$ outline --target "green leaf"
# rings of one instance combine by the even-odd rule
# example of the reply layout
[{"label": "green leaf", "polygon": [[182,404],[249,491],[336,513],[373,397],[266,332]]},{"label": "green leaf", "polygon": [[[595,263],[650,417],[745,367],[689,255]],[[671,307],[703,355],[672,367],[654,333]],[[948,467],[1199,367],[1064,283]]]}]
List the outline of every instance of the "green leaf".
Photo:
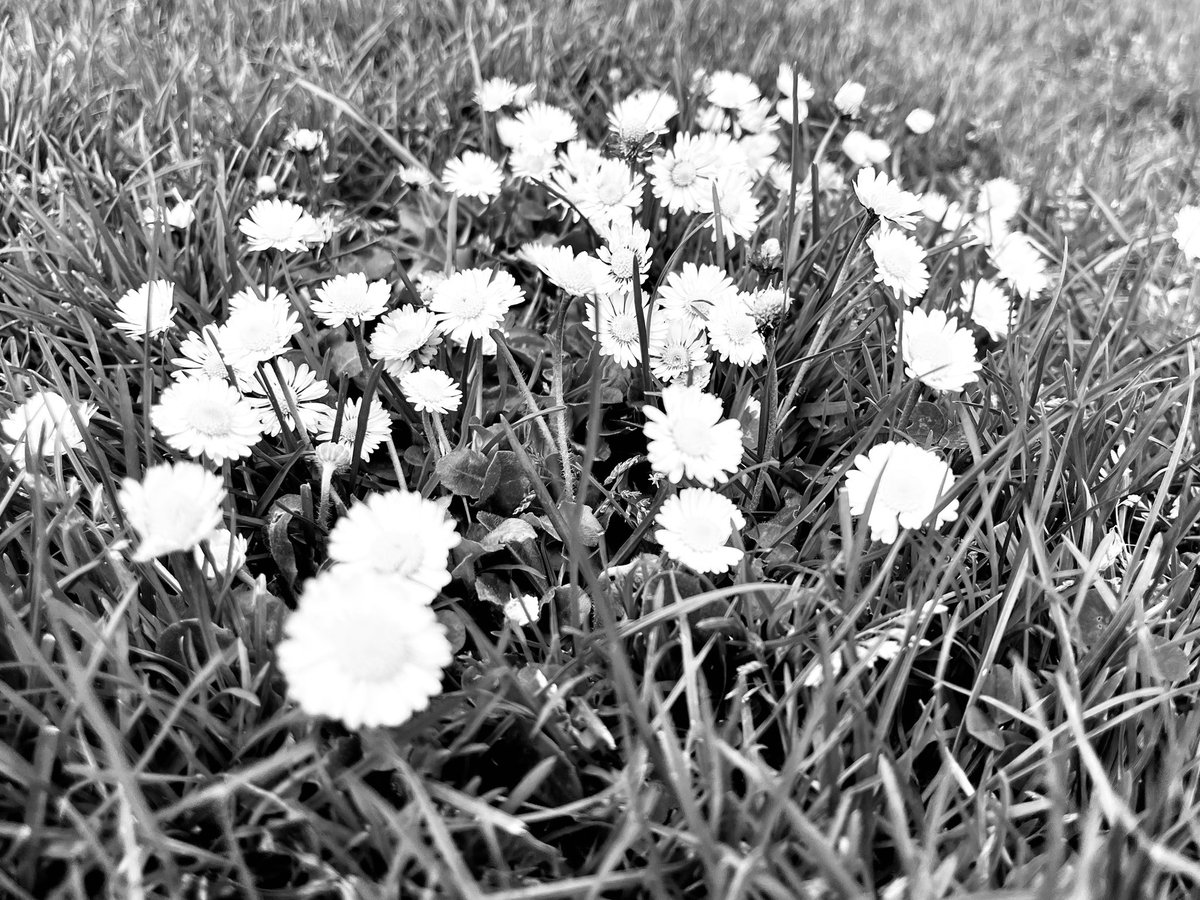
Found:
[{"label": "green leaf", "polygon": [[967,711],[965,718],[965,725],[968,732],[974,738],[997,752],[1002,752],[1006,746],[1004,738],[999,729],[989,716],[977,707],[972,706]]},{"label": "green leaf", "polygon": [[479,499],[483,491],[488,464],[487,458],[479,451],[471,448],[462,448],[451,451],[437,461],[435,468],[443,486],[456,495]]}]

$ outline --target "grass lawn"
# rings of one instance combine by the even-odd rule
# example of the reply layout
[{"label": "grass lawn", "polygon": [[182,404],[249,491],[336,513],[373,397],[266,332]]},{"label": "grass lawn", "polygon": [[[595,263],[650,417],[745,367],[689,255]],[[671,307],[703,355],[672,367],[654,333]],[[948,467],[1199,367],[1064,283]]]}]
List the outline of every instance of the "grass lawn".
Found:
[{"label": "grass lawn", "polygon": [[[0,897],[703,898],[1188,898],[1200,894],[1200,658],[1197,316],[1200,167],[1200,22],[1194,2],[706,0],[445,0],[439,3],[28,0],[0,17],[0,873]],[[650,113],[606,114],[641,88],[661,88]],[[904,124],[917,106],[937,116],[927,135]],[[846,81],[866,86],[862,111],[847,111]]]}]

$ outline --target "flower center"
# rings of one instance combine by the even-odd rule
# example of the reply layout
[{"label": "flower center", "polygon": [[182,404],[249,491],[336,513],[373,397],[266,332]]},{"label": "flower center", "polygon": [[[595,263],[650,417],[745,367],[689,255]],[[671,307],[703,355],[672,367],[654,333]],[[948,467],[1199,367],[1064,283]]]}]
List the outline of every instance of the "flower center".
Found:
[{"label": "flower center", "polygon": [[597,197],[603,205],[610,206],[619,205],[625,196],[627,189],[625,184],[621,180],[611,177],[601,181],[597,189]]},{"label": "flower center", "polygon": [[216,437],[228,435],[231,429],[232,417],[230,409],[225,405],[213,402],[201,402],[191,410],[191,423],[193,428],[200,433],[210,437]]},{"label": "flower center", "polygon": [[677,346],[666,348],[662,356],[663,364],[670,369],[682,371],[686,369],[690,362],[689,356],[684,348]]},{"label": "flower center", "polygon": [[619,248],[610,254],[610,267],[614,276],[619,279],[624,280],[632,279],[634,271],[635,254],[630,248]]},{"label": "flower center", "polygon": [[626,314],[614,318],[610,325],[610,333],[615,340],[621,343],[631,343],[637,340],[638,336],[636,319]]},{"label": "flower center", "polygon": [[704,456],[711,443],[711,426],[703,421],[696,419],[685,419],[674,424],[671,431],[675,444],[682,453],[692,456]]},{"label": "flower center", "polygon": [[404,669],[409,648],[397,643],[396,636],[388,629],[377,629],[362,627],[361,623],[348,621],[337,629],[340,633],[333,637],[342,650],[337,655],[340,664],[348,675],[358,681],[378,683],[388,681],[395,677]]},{"label": "flower center", "polygon": [[755,324],[751,318],[737,315],[729,325],[727,329],[727,333],[730,340],[734,343],[739,344],[749,341],[755,331]]},{"label": "flower center", "polygon": [[670,175],[670,179],[673,184],[678,187],[685,187],[689,186],[695,182],[697,178],[697,171],[695,166],[690,161],[682,160],[677,162],[671,170]]},{"label": "flower center", "polygon": [[464,319],[475,319],[481,316],[484,311],[486,304],[482,297],[475,296],[463,299],[460,309],[460,316]]},{"label": "flower center", "polygon": [[715,521],[709,518],[698,519],[688,522],[683,531],[683,537],[688,544],[698,550],[710,550],[723,544],[728,536],[727,522]]}]

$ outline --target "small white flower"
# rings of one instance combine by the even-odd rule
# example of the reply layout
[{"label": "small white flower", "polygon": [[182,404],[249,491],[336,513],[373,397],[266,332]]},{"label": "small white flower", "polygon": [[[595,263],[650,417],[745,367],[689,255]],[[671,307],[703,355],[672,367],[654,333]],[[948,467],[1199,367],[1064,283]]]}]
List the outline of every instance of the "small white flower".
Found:
[{"label": "small white flower", "polygon": [[853,118],[859,117],[866,94],[865,85],[852,81],[848,81],[839,88],[834,98],[834,105],[841,114]]},{"label": "small white flower", "polygon": [[612,358],[620,367],[627,368],[638,365],[642,357],[640,338],[635,302],[631,294],[620,290],[615,294],[604,296],[590,302],[586,314],[585,324],[591,330],[599,323],[598,337],[601,355]]},{"label": "small white flower", "polygon": [[507,621],[518,627],[530,625],[535,621],[540,613],[540,604],[537,599],[531,595],[519,595],[509,599],[503,606],[503,612]]},{"label": "small white flower", "polygon": [[436,314],[426,309],[412,306],[405,306],[390,312],[381,319],[372,333],[369,346],[371,358],[384,361],[386,371],[394,377],[399,377],[419,366],[424,366],[430,363],[441,343]]},{"label": "small white flower", "polygon": [[991,214],[998,221],[1006,223],[1015,218],[1023,201],[1022,191],[1019,185],[1009,179],[1000,177],[989,180],[981,188],[977,210]]},{"label": "small white flower", "polygon": [[330,559],[343,567],[384,575],[397,581],[413,595],[431,601],[450,581],[447,560],[449,552],[462,541],[443,506],[414,492],[395,490],[369,496],[366,500],[353,504],[345,515],[338,521],[330,534],[328,549]]},{"label": "small white flower", "polygon": [[457,382],[447,374],[441,370],[426,366],[401,376],[399,380],[400,387],[405,397],[418,412],[448,413],[458,408],[462,401],[462,392]]},{"label": "small white flower", "polygon": [[425,188],[434,183],[435,179],[431,172],[423,167],[414,165],[415,166],[404,166],[400,167],[397,174],[401,181],[408,186],[415,189]]},{"label": "small white flower", "polygon": [[228,362],[237,370],[252,370],[258,363],[267,361],[283,353],[287,348],[293,335],[302,330],[298,314],[285,296],[273,288],[260,286],[255,289],[246,288],[229,299],[230,313],[219,332],[218,340]]},{"label": "small white flower", "polygon": [[216,326],[208,325],[199,331],[188,334],[179,346],[181,356],[170,361],[176,368],[171,374],[175,380],[191,377],[199,377],[228,380],[224,351],[221,345],[221,332]]},{"label": "small white flower", "polygon": [[742,550],[727,545],[733,532],[745,527],[745,519],[729,499],[707,488],[686,488],[665,501],[654,522],[659,526],[654,538],[671,558],[701,573],[722,573],[736,565],[744,555]]},{"label": "small white flower", "polygon": [[516,96],[517,86],[508,79],[501,77],[495,77],[486,80],[475,90],[474,99],[483,112],[491,113],[496,112],[513,103]]},{"label": "small white flower", "polygon": [[913,238],[896,229],[883,228],[869,236],[866,242],[873,255],[876,266],[875,281],[881,282],[889,287],[905,300],[921,298],[928,288],[929,273],[924,261],[926,252]]},{"label": "small white flower", "polygon": [[558,160],[556,154],[543,148],[530,146],[515,148],[509,153],[508,164],[513,175],[520,178],[540,182],[544,182],[552,178],[558,165]]},{"label": "small white flower", "polygon": [[1027,298],[1036,297],[1043,293],[1049,285],[1046,261],[1027,236],[1019,232],[1013,232],[1002,239],[997,246],[989,248],[992,261],[996,267],[1000,278],[1005,281],[1020,295]]},{"label": "small white flower", "polygon": [[721,400],[697,387],[674,383],[663,389],[662,396],[664,411],[647,404],[644,409],[645,418],[644,433],[648,443],[648,458],[654,471],[666,476],[672,483],[678,483],[685,475],[704,485],[725,482],[740,464],[743,453],[741,427],[736,419],[725,419]]},{"label": "small white flower", "polygon": [[976,324],[987,331],[992,340],[997,340],[1008,335],[1012,310],[1008,296],[1002,287],[987,279],[964,280],[960,286],[963,294],[962,307]]},{"label": "small white flower", "polygon": [[1179,211],[1176,218],[1176,228],[1172,234],[1172,238],[1176,241],[1184,257],[1195,262],[1200,261],[1200,205],[1183,206]]},{"label": "small white flower", "polygon": [[648,279],[651,258],[650,233],[638,223],[628,218],[623,222],[618,220],[608,227],[600,230],[604,243],[597,252],[598,259],[607,267],[610,278],[621,288],[631,289],[636,268],[639,283],[644,283]]},{"label": "small white flower", "polygon": [[918,308],[903,311],[900,353],[906,365],[905,373],[937,391],[951,392],[960,391],[968,384],[976,380],[981,364],[976,358],[974,338],[969,330],[959,328],[957,319],[947,317],[942,310],[927,311]]},{"label": "small white flower", "polygon": [[518,257],[536,266],[548,279],[570,297],[591,297],[595,295],[611,293],[620,287],[610,274],[609,267],[596,257],[586,253],[575,254],[569,248],[531,242],[524,245],[518,253]]},{"label": "small white flower", "polygon": [[923,135],[928,133],[933,127],[936,121],[935,115],[930,111],[923,108],[914,108],[908,115],[905,120],[906,127],[916,135]]},{"label": "small white flower", "polygon": [[670,273],[658,294],[663,314],[670,320],[679,320],[703,328],[712,310],[721,305],[735,305],[739,294],[736,287],[725,271],[714,265],[685,262],[680,271]]},{"label": "small white flower", "polygon": [[716,180],[715,201],[712,192],[701,203],[701,211],[710,214],[710,219],[705,224],[713,227],[713,241],[717,241],[716,211],[719,207],[720,228],[728,247],[733,248],[737,238],[747,239],[752,236],[757,226],[760,214],[760,208],[753,195],[753,185],[745,173],[735,171]]},{"label": "small white flower", "polygon": [[815,90],[809,81],[801,75],[797,75],[792,66],[785,62],[779,65],[776,82],[778,90],[784,97],[791,98],[793,94],[793,81],[795,78],[796,86],[795,97],[802,101],[811,100],[815,95]]},{"label": "small white flower", "polygon": [[276,179],[268,174],[259,176],[255,182],[255,190],[256,194],[265,196],[276,193],[277,189]]},{"label": "small white flower", "polygon": [[[199,545],[194,548],[193,553],[196,564],[201,570],[205,578],[210,580],[221,579],[230,574],[238,572],[246,563],[249,540],[241,535],[234,536],[228,529],[222,527],[217,529]],[[208,560],[211,555],[212,563]]]},{"label": "small white flower", "polygon": [[609,127],[621,140],[640,141],[650,135],[664,134],[667,130],[669,121],[680,113],[678,103],[672,95],[657,89],[642,89],[619,101],[608,114]]},{"label": "small white flower", "polygon": [[283,252],[299,252],[307,249],[309,244],[324,243],[324,230],[314,217],[291,201],[275,199],[258,201],[238,223],[239,230],[247,237],[249,250],[255,252],[273,249]]},{"label": "small white flower", "polygon": [[709,350],[704,334],[695,323],[679,320],[667,320],[663,317],[654,318],[649,339],[649,356],[651,371],[663,382],[680,381],[686,383],[691,373],[707,361]]},{"label": "small white flower", "polygon": [[720,304],[709,313],[707,328],[713,348],[721,359],[740,366],[751,365],[763,361],[766,352],[765,343],[755,320],[740,298],[737,302]]},{"label": "small white flower", "polygon": [[377,573],[334,568],[306,583],[299,605],[284,624],[284,638],[275,649],[279,667],[287,681],[289,695],[309,715],[337,718],[350,728],[398,726],[428,706],[429,700],[441,692],[442,670],[452,661],[453,653],[444,629],[425,600],[397,587],[396,580]]},{"label": "small white flower", "polygon": [[174,284],[166,280],[156,280],[148,282],[123,294],[115,305],[121,320],[114,323],[115,327],[132,339],[161,334],[172,326],[175,314],[174,301]]},{"label": "small white flower", "polygon": [[142,562],[170,553],[191,550],[217,530],[222,518],[221,508],[226,492],[222,480],[198,464],[190,462],[180,462],[172,465],[157,465],[148,469],[140,482],[130,478],[125,478],[118,499],[127,522],[142,539],[133,559]]},{"label": "small white flower", "polygon": [[784,315],[790,304],[788,296],[782,289],[774,287],[768,287],[741,294],[741,298],[747,310],[755,320],[756,325],[761,327],[774,322]]},{"label": "small white flower", "polygon": [[385,280],[368,281],[364,273],[348,273],[329,280],[316,289],[317,300],[311,303],[311,311],[328,326],[336,327],[348,322],[357,325],[372,320],[384,312],[390,299],[390,287]]},{"label": "small white flower", "polygon": [[327,145],[324,133],[318,130],[303,128],[293,128],[285,138],[285,144],[291,151],[308,154],[318,151],[324,151]]},{"label": "small white flower", "polygon": [[856,129],[848,132],[842,142],[842,150],[855,166],[863,166],[868,164],[872,155],[872,138],[865,132]]},{"label": "small white flower", "polygon": [[297,365],[284,358],[275,361],[282,376],[282,382],[272,367],[263,367],[246,380],[247,399],[259,414],[263,433],[276,436],[281,430],[280,415],[288,429],[295,429],[296,425],[292,412],[293,404],[305,432],[311,434],[319,431],[324,423],[328,408],[323,401],[330,391],[327,382],[320,378],[304,363]]},{"label": "small white flower", "polygon": [[195,220],[195,210],[192,201],[180,201],[162,210],[147,206],[142,213],[143,222],[148,226],[163,225],[176,230],[183,230],[189,227]]},{"label": "small white flower", "polygon": [[507,271],[476,268],[456,272],[436,285],[429,308],[436,314],[441,329],[454,342],[465,347],[470,338],[484,339],[501,326],[504,316],[510,308],[525,301],[526,295]]},{"label": "small white flower", "polygon": [[872,165],[881,165],[891,154],[891,147],[887,142],[881,139],[871,139],[865,146],[865,150],[868,163]]},{"label": "small white flower", "polygon": [[13,410],[0,423],[4,438],[2,445],[17,466],[23,466],[27,453],[37,456],[58,455],[69,449],[79,450],[85,446],[82,429],[87,427],[96,410],[95,404],[69,401],[57,392],[47,390],[34,394]]},{"label": "small white flower", "polygon": [[262,423],[258,410],[226,381],[197,378],[190,378],[174,382],[163,391],[158,402],[151,408],[151,421],[170,446],[194,457],[204,455],[218,465],[227,459],[238,459],[248,455],[262,437]]},{"label": "small white flower", "polygon": [[525,83],[517,86],[512,104],[514,108],[521,109],[525,108],[532,102],[533,98],[537,91],[537,84],[529,83]]},{"label": "small white flower", "polygon": [[934,192],[927,192],[920,196],[922,211],[929,220],[937,224],[946,231],[954,233],[967,226],[971,220],[970,214],[963,207],[960,203],[948,200],[944,195]]},{"label": "small white flower", "polygon": [[486,204],[500,194],[503,183],[503,172],[495,161],[483,154],[473,151],[466,151],[458,158],[447,163],[443,172],[442,181],[443,186],[454,195],[461,197],[473,197]]},{"label": "small white flower", "polygon": [[[318,434],[319,440],[342,443],[352,449],[359,430],[363,407],[361,398],[347,400],[342,410],[340,420],[336,410],[330,408],[327,412]],[[391,436],[391,418],[376,394],[367,408],[365,427],[361,448],[360,459],[366,459]]]},{"label": "small white flower", "polygon": [[618,159],[602,159],[599,165],[576,179],[552,179],[552,181],[577,210],[596,230],[601,231],[616,223],[625,221],[641,206],[644,183],[642,174],[632,172],[627,164]]},{"label": "small white flower", "polygon": [[868,167],[860,169],[855,180],[854,189],[859,202],[866,208],[883,220],[904,229],[913,229],[922,214],[920,199],[916,195],[901,189],[898,183],[890,179],[886,174]]},{"label": "small white flower", "polygon": [[760,91],[750,77],[742,73],[720,70],[709,75],[706,98],[712,105],[730,111],[736,111],[760,98]]},{"label": "small white flower", "polygon": [[536,101],[530,103],[515,116],[516,128],[516,147],[525,147],[530,146],[551,149],[576,138],[578,134],[578,125],[567,111],[543,102]]},{"label": "small white flower", "polygon": [[[845,477],[844,487],[852,515],[864,515],[870,505],[869,524],[871,539],[890,544],[896,540],[899,528],[921,528],[930,518],[941,499],[953,486],[955,478],[949,467],[934,453],[907,442],[888,442],[872,447],[868,453],[857,457],[854,466]],[[944,505],[937,514],[933,524],[935,528],[957,517],[958,503],[956,499]]]}]

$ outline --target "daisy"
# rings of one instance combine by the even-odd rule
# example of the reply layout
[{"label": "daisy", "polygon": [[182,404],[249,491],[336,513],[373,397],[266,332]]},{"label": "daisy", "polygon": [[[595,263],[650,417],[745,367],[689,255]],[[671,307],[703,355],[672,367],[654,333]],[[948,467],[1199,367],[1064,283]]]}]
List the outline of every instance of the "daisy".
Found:
[{"label": "daisy", "polygon": [[746,309],[754,319],[756,324],[761,327],[775,322],[785,314],[790,304],[788,296],[782,289],[774,287],[768,287],[739,295]]},{"label": "daisy", "polygon": [[248,382],[246,388],[247,398],[258,414],[263,432],[268,435],[278,435],[281,431],[280,415],[289,431],[297,428],[292,411],[294,405],[301,425],[306,433],[315,434],[324,424],[328,406],[322,402],[329,393],[328,383],[320,378],[304,363],[297,365],[285,358],[280,358],[273,364],[278,366],[280,375],[276,374],[273,367],[262,367]]},{"label": "daisy", "polygon": [[775,146],[778,147],[778,139],[767,133],[773,131],[778,127],[779,119],[774,114],[774,109],[770,101],[760,98],[739,108],[735,116],[734,127],[735,134],[763,137],[769,137],[775,140]]},{"label": "daisy", "polygon": [[298,607],[286,620],[283,639],[275,649],[279,667],[286,680],[288,695],[309,715],[339,719],[349,728],[400,726],[441,691],[442,670],[453,660],[453,652],[444,628],[428,604],[397,588],[395,580],[375,573],[333,569],[308,581]]},{"label": "daisy", "polygon": [[659,89],[644,89],[635,92],[614,105],[608,116],[610,130],[621,140],[633,142],[644,140],[647,136],[663,134],[667,131],[669,121],[679,114],[678,101],[671,95]]},{"label": "daisy", "polygon": [[274,288],[260,286],[255,289],[243,289],[229,299],[230,312],[218,335],[226,360],[236,369],[253,369],[257,364],[274,358],[286,350],[292,337],[302,329],[298,313],[293,309],[287,297]]},{"label": "daisy", "polygon": [[462,541],[443,505],[414,492],[395,490],[372,495],[353,505],[337,523],[330,534],[328,549],[329,558],[344,568],[387,576],[404,589],[400,592],[429,601],[452,580],[447,567],[448,553]]},{"label": "daisy", "polygon": [[525,301],[526,295],[507,271],[476,268],[455,272],[435,287],[430,308],[436,315],[440,328],[456,343],[465,347],[470,337],[481,339],[490,336],[491,330],[500,328],[505,314],[512,307]]},{"label": "daisy", "polygon": [[[845,477],[844,487],[852,515],[863,515],[870,506],[868,523],[872,539],[891,544],[896,540],[899,528],[921,528],[934,514],[934,509],[953,486],[955,478],[949,467],[934,453],[907,442],[888,442],[872,447],[867,454],[856,457],[854,467]],[[936,528],[957,518],[958,500],[951,500],[938,511],[932,525]]]},{"label": "daisy", "polygon": [[708,79],[708,88],[705,96],[709,103],[724,110],[735,111],[758,100],[761,96],[758,88],[746,74],[723,70],[711,74]]},{"label": "daisy", "polygon": [[1193,205],[1183,207],[1179,210],[1176,221],[1177,225],[1171,237],[1177,242],[1184,257],[1193,261],[1200,261],[1200,206]]},{"label": "daisy", "polygon": [[992,261],[996,267],[1000,278],[1005,281],[1019,294],[1024,297],[1037,297],[1046,290],[1049,285],[1046,261],[1027,236],[1017,231],[1006,236],[998,245],[989,249]]},{"label": "daisy", "polygon": [[905,120],[906,127],[916,135],[923,135],[928,133],[934,126],[936,119],[935,115],[928,110],[921,108],[914,108],[908,115]]},{"label": "daisy", "polygon": [[222,518],[221,508],[226,492],[222,479],[195,462],[157,465],[147,469],[141,481],[126,477],[117,498],[127,522],[142,539],[133,559],[141,563],[169,553],[191,550],[217,530]]},{"label": "daisy", "polygon": [[273,249],[285,252],[299,252],[307,249],[310,243],[323,243],[324,231],[315,218],[298,205],[287,200],[267,199],[256,202],[238,224],[239,230],[248,238],[250,251],[257,252]]},{"label": "daisy", "polygon": [[962,281],[960,287],[963,294],[962,307],[977,325],[987,331],[992,340],[997,340],[1008,335],[1012,311],[1008,296],[1002,288],[988,279]]},{"label": "daisy", "polygon": [[531,103],[538,87],[532,83],[526,83],[517,86],[512,104],[513,108],[524,109]]},{"label": "daisy", "polygon": [[1022,191],[1019,185],[1009,179],[1000,177],[989,180],[981,188],[977,207],[980,212],[989,212],[1000,221],[1008,222],[1015,218],[1023,201]]},{"label": "daisy", "polygon": [[721,359],[740,366],[755,364],[764,360],[766,352],[765,343],[755,320],[743,302],[739,300],[734,303],[724,303],[717,306],[708,314],[707,329],[713,348]]},{"label": "daisy", "polygon": [[217,580],[238,572],[246,563],[249,542],[247,538],[241,535],[234,536],[227,528],[219,527],[192,550],[196,564],[206,579]]},{"label": "daisy", "polygon": [[161,225],[177,230],[184,230],[194,223],[196,217],[194,205],[191,201],[184,200],[164,209],[160,210],[153,207],[146,207],[142,213],[143,222],[148,226]]},{"label": "daisy", "polygon": [[276,179],[267,173],[258,177],[255,182],[255,193],[261,196],[268,196],[277,192],[277,188]]},{"label": "daisy", "polygon": [[394,377],[399,377],[419,366],[424,366],[430,363],[441,343],[441,337],[435,314],[421,307],[405,306],[390,312],[381,319],[372,333],[369,346],[371,358],[385,361],[385,370]]},{"label": "daisy", "polygon": [[720,228],[728,247],[733,248],[737,238],[747,239],[752,236],[758,224],[760,208],[753,196],[753,184],[743,172],[733,172],[715,181],[716,188],[715,207],[712,193],[702,202],[701,210],[711,216],[705,224],[713,227],[713,239],[717,241],[716,214],[713,209],[719,208]]},{"label": "daisy", "polygon": [[199,377],[228,380],[228,373],[221,343],[221,331],[217,326],[207,325],[198,332],[188,333],[179,347],[181,356],[171,361],[175,368],[170,375],[176,380],[192,377]]},{"label": "daisy", "polygon": [[863,206],[881,219],[904,229],[913,229],[922,214],[920,199],[915,195],[901,189],[898,183],[892,180],[885,174],[868,167],[860,169],[855,180],[854,190],[859,201]]},{"label": "daisy", "polygon": [[[781,119],[788,124],[793,124],[793,99],[795,100],[795,110],[798,115],[797,122],[803,122],[808,118],[809,112],[808,101],[815,97],[815,90],[807,79],[794,73],[793,67],[786,63],[780,63],[776,83],[782,97],[776,105],[777,112]],[[796,90],[793,97],[793,80],[794,76]]]},{"label": "daisy", "polygon": [[299,153],[308,154],[318,151],[324,152],[327,146],[325,136],[322,131],[304,128],[294,128],[285,138],[285,144],[291,150]]},{"label": "daisy", "polygon": [[671,558],[701,573],[722,573],[736,565],[744,555],[742,550],[727,545],[733,532],[745,527],[745,519],[729,499],[707,488],[686,488],[665,501],[654,522],[659,526],[654,538]]},{"label": "daisy", "polygon": [[498,164],[486,155],[473,151],[466,151],[458,158],[447,163],[443,171],[442,182],[443,186],[454,195],[460,197],[473,197],[486,204],[500,194],[503,182],[503,173]]},{"label": "daisy", "polygon": [[552,149],[577,137],[579,128],[569,113],[562,109],[536,100],[515,115],[515,120],[519,129],[516,147],[532,146]]},{"label": "daisy", "polygon": [[885,141],[881,139],[871,139],[865,146],[865,150],[867,162],[873,165],[880,165],[891,156],[891,149],[889,144]]},{"label": "daisy", "polygon": [[960,391],[968,384],[976,380],[981,365],[975,356],[975,342],[970,330],[958,328],[957,318],[948,318],[942,310],[927,311],[917,308],[903,312],[901,343],[900,351],[906,365],[905,373],[937,391]]},{"label": "daisy", "polygon": [[633,173],[628,165],[618,159],[603,159],[599,166],[567,187],[565,194],[579,213],[597,230],[602,230],[615,222],[624,220],[641,207],[644,183],[641,173]]},{"label": "daisy", "polygon": [[262,437],[262,424],[259,412],[251,402],[241,396],[236,388],[227,382],[212,379],[190,378],[172,383],[161,394],[159,400],[151,409],[151,421],[172,448],[185,452],[194,457],[206,456],[218,465],[228,459],[238,459],[248,455]]},{"label": "daisy", "polygon": [[94,404],[71,402],[56,392],[47,390],[34,394],[13,410],[0,423],[0,430],[3,434],[5,449],[16,465],[23,467],[27,453],[33,456],[58,455],[69,449],[79,450],[85,445],[82,429],[87,427],[97,408]]},{"label": "daisy", "polygon": [[[352,449],[359,430],[363,407],[362,398],[357,398],[346,401],[339,420],[336,409],[328,408],[318,433],[319,440],[327,442],[341,442]],[[366,459],[391,436],[391,416],[384,408],[378,396],[374,396],[367,408],[365,427],[361,449],[361,458]]]},{"label": "daisy", "polygon": [[328,326],[336,327],[348,321],[357,326],[374,319],[385,310],[390,299],[390,286],[383,280],[368,282],[364,273],[349,273],[329,280],[316,290],[318,299],[311,304],[311,311]]},{"label": "daisy", "polygon": [[415,408],[418,412],[427,412],[443,414],[448,413],[458,408],[462,401],[462,394],[457,382],[441,370],[426,366],[401,376],[399,380],[401,389],[405,397]]},{"label": "daisy", "polygon": [[586,326],[592,331],[599,322],[598,337],[601,355],[611,357],[622,369],[638,365],[642,357],[637,315],[633,297],[624,291],[589,302],[587,313]]},{"label": "daisy", "polygon": [[643,409],[646,419],[644,433],[648,443],[648,459],[654,471],[677,483],[686,476],[706,486],[727,481],[740,464],[743,452],[741,427],[736,419],[725,419],[720,399],[696,387],[675,383],[662,390],[663,411],[648,404]]},{"label": "daisy", "polygon": [[166,280],[155,280],[143,284],[139,287],[126,292],[115,304],[120,320],[114,323],[115,327],[132,339],[157,336],[171,327],[175,315],[174,300],[174,284]]},{"label": "daisy", "polygon": [[850,118],[858,118],[867,92],[863,84],[852,81],[847,81],[839,89],[835,95],[833,102],[839,113]]},{"label": "daisy", "polygon": [[680,320],[670,321],[655,318],[649,338],[649,358],[651,370],[657,378],[665,382],[677,381],[687,382],[690,374],[694,369],[706,362],[709,352],[708,344],[704,334],[695,324]]},{"label": "daisy", "polygon": [[672,148],[656,156],[649,166],[653,193],[671,213],[682,212],[693,214],[701,210],[706,201],[711,202],[711,184],[720,171],[718,155],[711,141],[698,136],[683,134],[678,136]]},{"label": "daisy", "polygon": [[558,164],[556,153],[542,148],[530,146],[516,148],[511,151],[508,158],[508,165],[513,175],[517,177],[538,182],[544,182],[552,177]]},{"label": "daisy", "polygon": [[598,259],[607,267],[609,276],[621,288],[631,288],[636,270],[640,284],[648,279],[651,258],[650,233],[638,223],[627,218],[623,221],[617,221],[600,232],[605,242],[597,252]]},{"label": "daisy", "polygon": [[924,261],[926,254],[922,247],[911,237],[898,230],[887,228],[883,228],[869,236],[866,241],[873,255],[876,267],[875,281],[884,283],[905,300],[919,298],[924,295],[929,283],[929,273]]},{"label": "daisy", "polygon": [[776,161],[775,154],[780,145],[779,139],[775,134],[768,133],[746,135],[737,142],[737,146],[744,156],[746,170],[760,176],[765,174]]},{"label": "daisy", "polygon": [[484,81],[476,90],[474,94],[475,101],[480,107],[483,112],[491,113],[496,112],[511,104],[516,96],[517,86],[507,78],[496,77]]},{"label": "daisy", "polygon": [[944,195],[934,192],[926,192],[920,196],[920,200],[923,214],[931,221],[938,224],[941,228],[952,233],[957,232],[970,223],[971,219],[970,215],[960,203],[948,200]]},{"label": "daisy", "polygon": [[569,248],[531,242],[523,246],[518,253],[518,257],[536,266],[552,283],[570,297],[587,297],[615,292],[620,285],[612,278],[609,268],[598,258],[586,253],[574,254]]},{"label": "daisy", "polygon": [[431,172],[420,166],[403,166],[398,169],[397,175],[404,184],[414,189],[421,189],[429,186],[434,183],[435,179]]}]

